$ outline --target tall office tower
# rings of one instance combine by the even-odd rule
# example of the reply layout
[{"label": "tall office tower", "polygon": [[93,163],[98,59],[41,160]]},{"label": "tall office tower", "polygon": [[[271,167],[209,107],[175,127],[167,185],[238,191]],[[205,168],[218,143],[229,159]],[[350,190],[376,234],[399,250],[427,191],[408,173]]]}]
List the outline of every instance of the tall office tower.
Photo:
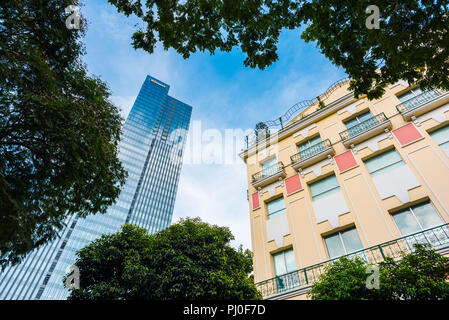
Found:
[{"label": "tall office tower", "polygon": [[147,75],[144,83],[124,125],[119,148],[119,157],[128,173],[128,178],[115,204],[111,206],[105,214],[90,215],[84,219],[73,216],[66,220],[67,226],[61,233],[59,238],[29,254],[21,264],[7,269],[0,275],[0,299],[65,299],[69,292],[63,287],[63,277],[67,272],[67,268],[75,262],[77,251],[105,233],[117,232],[124,223],[131,223],[146,228],[151,234],[169,226],[172,218],[184,147],[191,116],[192,107],[169,96],[169,85]]}]

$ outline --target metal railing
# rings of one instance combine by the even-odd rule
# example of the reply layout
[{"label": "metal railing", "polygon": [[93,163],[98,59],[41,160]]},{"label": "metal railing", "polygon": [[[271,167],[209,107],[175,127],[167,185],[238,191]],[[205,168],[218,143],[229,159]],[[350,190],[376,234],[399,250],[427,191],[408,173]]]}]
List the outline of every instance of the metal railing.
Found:
[{"label": "metal railing", "polygon": [[[449,246],[449,224],[445,224],[415,233],[390,241],[364,249],[346,255],[343,257],[352,258],[359,257],[365,260],[369,263],[376,264],[384,261],[387,256],[395,259],[400,259],[403,253],[409,253],[414,252],[414,243],[425,243],[430,244],[432,248],[437,249],[442,247]],[[328,265],[342,257],[338,257],[324,262],[307,267],[257,283],[256,286],[262,294],[264,298],[277,294],[282,293],[305,286],[310,285],[317,281],[321,274],[325,272]]]},{"label": "metal railing", "polygon": [[340,133],[340,136],[343,141],[347,140],[362,133],[371,129],[387,121],[388,119],[385,115],[384,113],[379,114],[359,123],[359,124],[349,128],[346,130]]},{"label": "metal railing", "polygon": [[284,170],[284,166],[282,162],[277,162],[277,163],[258,172],[252,175],[252,183],[254,183],[271,176],[279,172]]},{"label": "metal railing", "polygon": [[430,101],[443,94],[440,91],[436,90],[432,90],[430,91],[426,91],[416,96],[397,105],[396,108],[401,115],[405,112],[415,109],[429,101]]},{"label": "metal railing", "polygon": [[291,160],[293,164],[296,163],[306,160],[318,154],[331,147],[331,143],[329,139],[326,139],[322,141],[313,145],[306,149],[300,151],[292,156],[291,155]]}]

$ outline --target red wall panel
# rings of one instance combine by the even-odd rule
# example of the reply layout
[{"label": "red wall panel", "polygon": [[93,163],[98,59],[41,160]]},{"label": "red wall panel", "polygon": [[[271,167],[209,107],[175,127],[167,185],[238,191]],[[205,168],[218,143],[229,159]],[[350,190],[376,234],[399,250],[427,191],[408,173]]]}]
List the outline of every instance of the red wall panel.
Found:
[{"label": "red wall panel", "polygon": [[256,192],[252,194],[252,200],[253,210],[260,208],[259,197],[259,196],[258,192]]},{"label": "red wall panel", "polygon": [[402,126],[402,127],[392,131],[393,135],[394,134],[401,146],[407,145],[422,138],[423,137],[416,127],[411,123],[407,124],[408,125]]},{"label": "red wall panel", "polygon": [[285,179],[285,184],[287,196],[297,191],[302,190],[302,187],[300,179],[298,174],[295,175]]},{"label": "red wall panel", "polygon": [[340,173],[355,167],[358,165],[356,160],[351,150],[347,151],[334,157],[334,159],[340,172]]}]

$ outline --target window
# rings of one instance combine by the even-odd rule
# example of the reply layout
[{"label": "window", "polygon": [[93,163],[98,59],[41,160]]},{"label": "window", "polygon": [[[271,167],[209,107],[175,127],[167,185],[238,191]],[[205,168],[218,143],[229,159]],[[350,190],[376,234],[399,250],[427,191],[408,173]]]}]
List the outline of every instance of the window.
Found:
[{"label": "window", "polygon": [[370,119],[374,117],[372,115],[369,110],[366,112],[349,120],[345,122],[345,126],[349,129],[354,127],[365,121]]},{"label": "window", "polygon": [[363,249],[363,246],[358,235],[356,228],[352,228],[347,230],[334,234],[325,238],[325,243],[327,248],[328,254],[330,259],[336,258],[340,256],[352,253],[359,250]]},{"label": "window", "polygon": [[310,139],[305,142],[298,145],[299,154],[301,159],[306,159],[310,157],[318,152],[325,148],[324,147],[321,142],[323,141],[319,135],[315,137]]},{"label": "window", "polygon": [[278,171],[276,166],[275,166],[277,162],[275,157],[261,163],[262,167],[262,173],[263,177],[267,177],[272,175],[276,173]]},{"label": "window", "polygon": [[311,147],[322,142],[321,138],[319,135],[315,137],[310,139],[303,143],[299,144],[298,148],[300,152],[310,148]]},{"label": "window", "polygon": [[410,207],[404,210],[398,212],[392,215],[394,220],[400,231],[402,235],[406,235],[418,232],[437,226],[444,224],[443,220],[438,213],[433,205],[429,201],[421,204]]},{"label": "window", "polygon": [[295,271],[297,269],[293,249],[288,249],[276,254],[273,254],[273,258],[275,271],[275,275],[278,276],[291,272]]},{"label": "window", "polygon": [[381,174],[386,172],[389,170],[399,166],[405,165],[402,159],[394,148],[390,150],[385,152],[381,154],[366,160],[365,165],[369,173],[373,176]]},{"label": "window", "polygon": [[279,198],[267,203],[268,219],[272,218],[279,215],[283,214],[286,212],[284,198],[282,197],[280,198]]},{"label": "window", "polygon": [[286,291],[299,286],[300,282],[299,277],[297,272],[293,272],[297,270],[293,249],[289,249],[273,255],[273,259],[276,279],[277,287],[278,292]]},{"label": "window", "polygon": [[446,126],[441,128],[434,131],[430,133],[430,135],[434,140],[443,150],[448,156],[449,154],[449,125]]},{"label": "window", "polygon": [[262,163],[262,169],[265,170],[272,166],[276,164],[276,158],[272,158],[268,160],[267,160]]},{"label": "window", "polygon": [[310,185],[310,189],[312,196],[312,200],[314,201],[329,195],[339,190],[339,185],[335,175],[334,175],[327,177],[311,184]]},{"label": "window", "polygon": [[403,94],[399,96],[398,97],[398,98],[402,104],[403,103],[406,101],[416,97],[417,96],[423,93],[422,89],[418,87],[413,89],[412,89]]}]

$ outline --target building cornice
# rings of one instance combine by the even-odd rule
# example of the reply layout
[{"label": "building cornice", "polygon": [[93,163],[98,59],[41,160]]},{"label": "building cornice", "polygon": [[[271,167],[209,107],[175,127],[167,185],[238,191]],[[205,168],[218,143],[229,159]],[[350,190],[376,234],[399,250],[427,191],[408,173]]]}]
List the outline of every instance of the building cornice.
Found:
[{"label": "building cornice", "polygon": [[262,150],[269,146],[277,143],[278,141],[283,139],[300,130],[333,113],[350,103],[356,101],[354,95],[354,91],[347,94],[330,103],[325,107],[316,111],[302,119],[294,121],[294,122],[288,125],[281,130],[259,142],[253,145],[247,149],[239,153],[240,158],[245,161],[249,156],[254,155],[258,151]]}]

